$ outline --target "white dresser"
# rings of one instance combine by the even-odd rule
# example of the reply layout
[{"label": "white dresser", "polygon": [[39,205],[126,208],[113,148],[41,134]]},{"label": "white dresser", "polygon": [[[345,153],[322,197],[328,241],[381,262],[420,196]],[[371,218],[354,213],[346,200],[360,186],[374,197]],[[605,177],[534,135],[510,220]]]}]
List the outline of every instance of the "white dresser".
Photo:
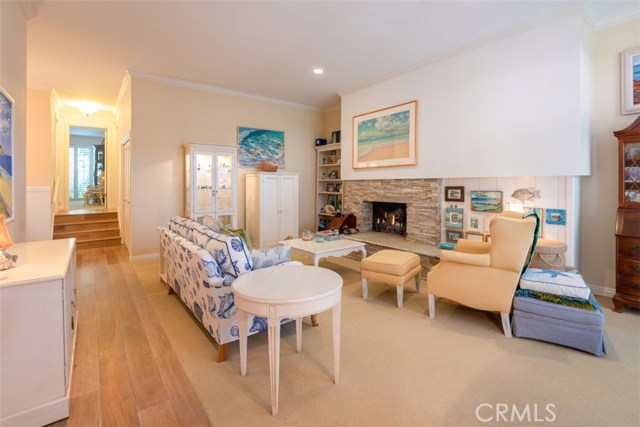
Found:
[{"label": "white dresser", "polygon": [[77,318],[75,273],[76,269],[76,256],[75,239],[63,239],[22,243],[18,243],[7,251],[13,255],[18,255],[16,267],[0,272],[8,277],[0,280],[0,426],[42,426],[69,416],[69,395],[75,337],[75,322]]},{"label": "white dresser", "polygon": [[250,173],[245,175],[246,185],[245,228],[251,239],[253,245],[258,248],[266,248],[278,246],[278,241],[282,240],[288,236],[298,237],[298,202],[299,174],[292,172],[264,172],[262,173]]}]

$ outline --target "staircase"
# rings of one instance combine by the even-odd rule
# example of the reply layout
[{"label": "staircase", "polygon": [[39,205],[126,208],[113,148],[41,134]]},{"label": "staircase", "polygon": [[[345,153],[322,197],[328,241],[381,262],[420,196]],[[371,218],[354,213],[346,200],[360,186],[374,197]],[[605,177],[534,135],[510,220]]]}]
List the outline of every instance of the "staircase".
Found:
[{"label": "staircase", "polygon": [[76,238],[76,246],[78,249],[120,245],[121,241],[118,218],[117,212],[94,212],[88,213],[87,210],[75,213],[71,211],[67,213],[60,214],[56,214],[54,220],[54,226],[53,239]]}]

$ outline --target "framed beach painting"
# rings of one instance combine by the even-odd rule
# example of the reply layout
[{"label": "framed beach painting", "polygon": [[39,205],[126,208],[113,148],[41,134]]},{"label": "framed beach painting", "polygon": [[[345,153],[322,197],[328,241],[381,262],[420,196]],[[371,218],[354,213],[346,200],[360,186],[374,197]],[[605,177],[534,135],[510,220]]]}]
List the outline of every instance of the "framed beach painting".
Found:
[{"label": "framed beach painting", "polygon": [[546,209],[546,213],[545,222],[552,225],[566,225],[566,210],[562,209]]},{"label": "framed beach painting", "polygon": [[445,201],[449,201],[464,202],[464,186],[445,186]]},{"label": "framed beach painting", "polygon": [[621,78],[622,90],[621,96],[622,104],[622,114],[635,114],[640,112],[640,47],[636,47],[631,49],[626,50],[621,53],[621,66],[622,74]]},{"label": "framed beach painting", "polygon": [[445,228],[463,228],[463,208],[451,207],[447,207],[445,210]]},{"label": "framed beach painting", "polygon": [[267,130],[238,126],[239,163],[241,167],[255,167],[257,162],[264,161],[268,161],[281,168],[285,167],[284,131]]},{"label": "framed beach painting", "polygon": [[416,132],[417,100],[353,117],[353,169],[366,168],[417,165],[416,142]]},{"label": "framed beach painting", "polygon": [[13,127],[14,115],[13,117],[14,101],[0,86],[0,214],[4,214],[6,222],[14,217],[14,211],[13,160]]},{"label": "framed beach painting", "polygon": [[471,210],[474,211],[481,212],[500,213],[503,209],[503,200],[502,191],[471,191]]}]

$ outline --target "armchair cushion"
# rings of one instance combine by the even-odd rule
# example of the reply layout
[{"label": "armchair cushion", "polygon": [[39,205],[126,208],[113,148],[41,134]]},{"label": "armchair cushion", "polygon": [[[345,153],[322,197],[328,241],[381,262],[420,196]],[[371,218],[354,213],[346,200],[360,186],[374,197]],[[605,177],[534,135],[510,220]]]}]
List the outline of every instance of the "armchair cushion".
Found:
[{"label": "armchair cushion", "polygon": [[484,242],[466,239],[459,239],[456,245],[455,251],[459,252],[476,254],[489,253],[491,245],[490,242]]}]

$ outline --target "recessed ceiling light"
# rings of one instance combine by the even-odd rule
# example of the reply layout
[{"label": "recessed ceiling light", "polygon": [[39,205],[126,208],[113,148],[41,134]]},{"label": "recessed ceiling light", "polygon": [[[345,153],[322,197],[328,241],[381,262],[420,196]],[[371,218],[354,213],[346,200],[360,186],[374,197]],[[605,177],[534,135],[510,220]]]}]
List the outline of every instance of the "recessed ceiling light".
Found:
[{"label": "recessed ceiling light", "polygon": [[313,73],[319,75],[324,73],[324,69],[322,68],[314,68],[313,71]]}]

